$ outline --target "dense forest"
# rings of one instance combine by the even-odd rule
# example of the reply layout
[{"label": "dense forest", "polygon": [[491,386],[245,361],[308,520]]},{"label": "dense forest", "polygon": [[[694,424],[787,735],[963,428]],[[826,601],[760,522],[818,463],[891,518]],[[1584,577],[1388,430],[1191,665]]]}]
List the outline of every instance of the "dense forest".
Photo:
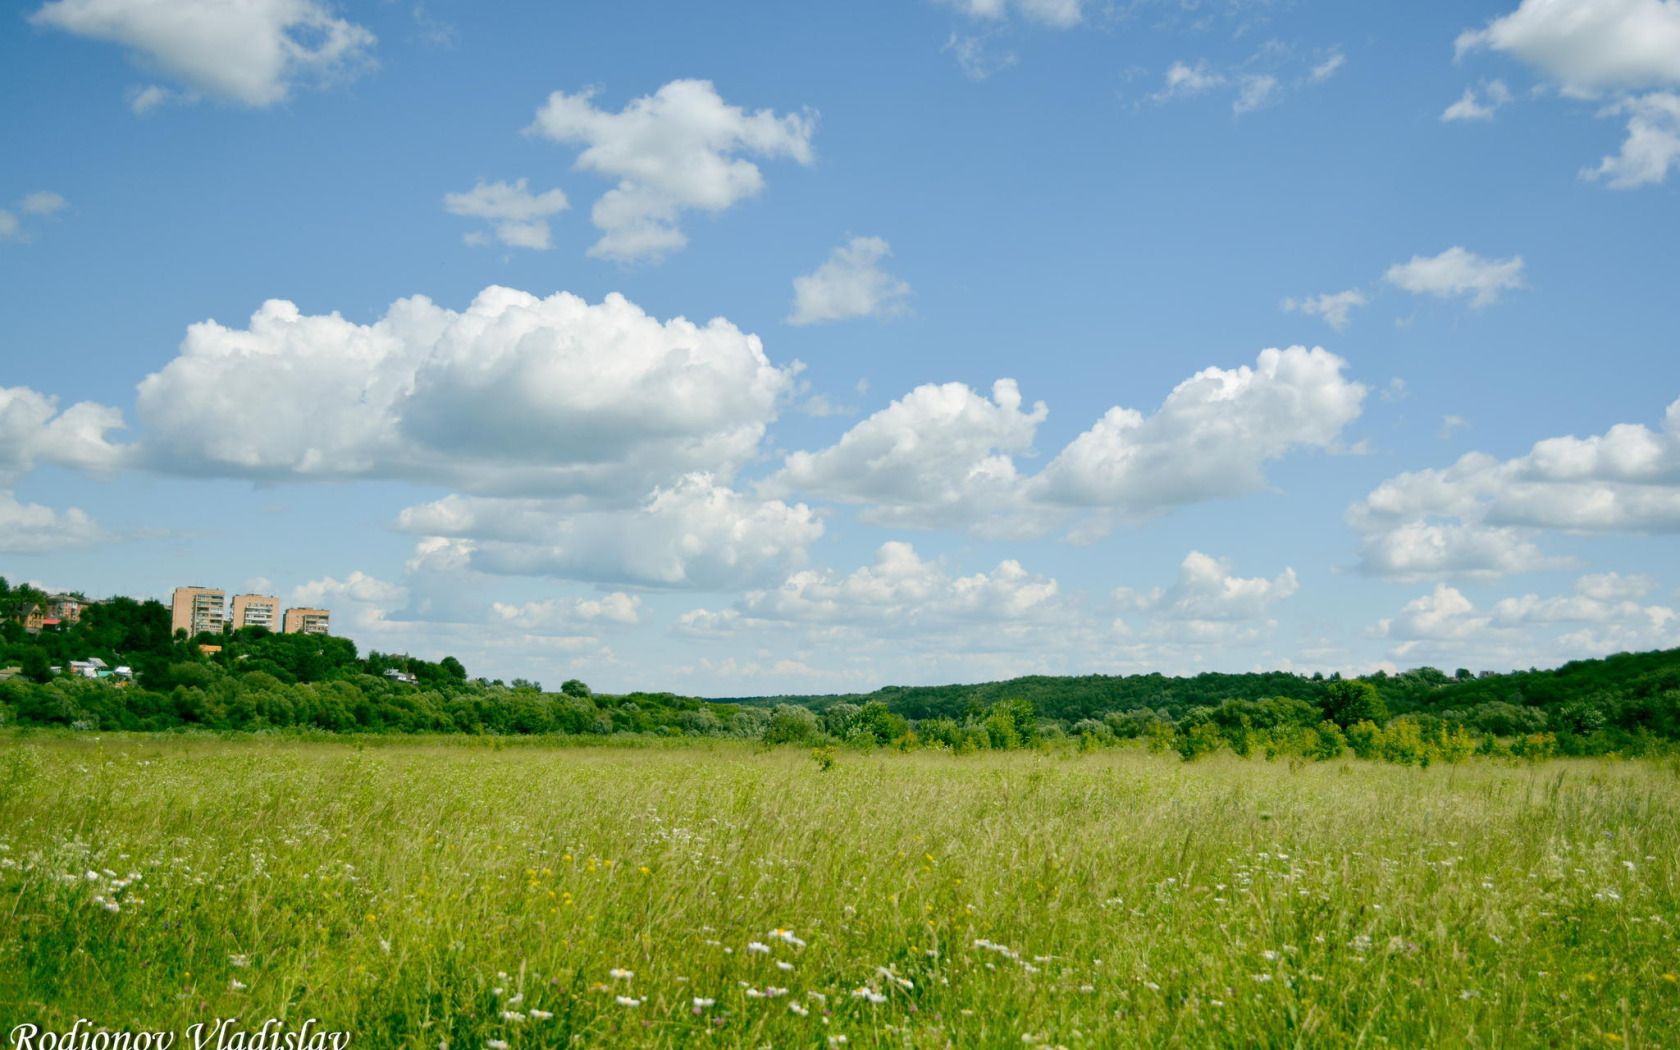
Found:
[{"label": "dense forest", "polygon": [[[79,621],[28,629],[31,610],[44,607],[45,594],[0,580],[0,725],[61,726],[89,730],[313,730],[326,732],[717,736],[814,745],[942,747],[960,751],[1039,746],[1064,738],[1092,748],[1136,740],[1192,758],[1222,748],[1324,758],[1344,753],[1422,763],[1472,753],[1648,754],[1670,751],[1680,739],[1680,650],[1618,655],[1544,670],[1447,674],[1431,667],[1351,679],[1287,673],[1034,677],[968,686],[889,687],[866,694],[704,700],[667,693],[597,694],[575,679],[550,692],[534,681],[475,678],[452,656],[434,662],[399,654],[360,653],[349,638],[247,629],[191,638],[170,632],[169,610],[159,602],[116,598],[88,605]],[[71,663],[94,658],[130,673],[91,678],[69,673]]]}]

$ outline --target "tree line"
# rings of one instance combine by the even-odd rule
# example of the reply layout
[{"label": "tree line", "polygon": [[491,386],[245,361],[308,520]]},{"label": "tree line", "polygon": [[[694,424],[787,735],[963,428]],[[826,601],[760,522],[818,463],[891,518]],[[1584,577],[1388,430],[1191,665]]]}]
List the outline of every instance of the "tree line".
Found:
[{"label": "tree line", "polygon": [[[1668,750],[1680,737],[1680,649],[1577,661],[1552,670],[1447,674],[1431,667],[1351,679],[1286,673],[1033,677],[970,686],[890,687],[868,694],[706,700],[669,693],[597,694],[580,680],[546,692],[537,681],[474,679],[454,656],[435,661],[375,651],[362,656],[351,639],[248,628],[192,638],[170,631],[169,609],[159,602],[118,597],[86,607],[80,621],[27,632],[28,606],[46,596],[0,579],[0,666],[22,670],[0,686],[0,724],[153,731],[193,728],[236,731],[303,729],[328,732],[613,735],[728,737],[815,747],[939,747],[956,753],[1072,744],[1089,749],[1133,742],[1193,759],[1219,750],[1321,758],[1344,754],[1420,763],[1472,754],[1648,754]],[[92,656],[134,669],[131,681],[93,680],[53,671]]]}]

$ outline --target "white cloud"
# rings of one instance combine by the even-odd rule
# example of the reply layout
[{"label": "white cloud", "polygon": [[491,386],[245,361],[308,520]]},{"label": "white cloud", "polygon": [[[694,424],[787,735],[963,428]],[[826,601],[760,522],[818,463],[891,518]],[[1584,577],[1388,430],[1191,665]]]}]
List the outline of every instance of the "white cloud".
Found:
[{"label": "white cloud", "polygon": [[1473,603],[1457,589],[1438,583],[1432,593],[1415,599],[1404,606],[1399,616],[1379,621],[1378,630],[1382,636],[1403,641],[1433,641],[1469,639],[1485,633],[1490,627],[1491,617],[1477,612]]},{"label": "white cloud", "polygon": [[852,237],[846,245],[834,249],[827,260],[813,273],[794,278],[795,298],[793,311],[786,321],[794,326],[864,317],[886,317],[902,311],[904,298],[910,294],[910,285],[880,269],[879,262],[892,254],[888,242],[878,237]]},{"label": "white cloud", "polygon": [[18,502],[14,492],[8,489],[0,489],[0,554],[41,554],[82,548],[110,541],[113,537],[99,526],[82,510],[72,507],[60,513],[44,505]]},{"label": "white cloud", "polygon": [[38,191],[26,195],[19,204],[19,209],[25,214],[48,216],[68,207],[68,202],[62,195],[51,191]]},{"label": "white cloud", "polygon": [[995,51],[988,44],[996,31],[977,34],[960,34],[953,31],[941,50],[952,53],[964,75],[973,80],[983,80],[1017,64],[1019,60],[1017,55],[1013,50]]},{"label": "white cloud", "polygon": [[760,192],[766,184],[759,168],[741,154],[764,158],[788,157],[806,166],[813,162],[811,143],[817,121],[813,112],[778,116],[768,109],[751,113],[725,103],[708,80],[673,80],[652,95],[636,99],[617,114],[595,109],[593,88],[573,95],[552,93],[527,131],[560,143],[584,146],[574,166],[620,180],[593,206],[592,221],[604,234],[588,253],[624,262],[655,261],[687,243],[676,222],[684,208],[718,212]]},{"label": "white cloud", "polygon": [[760,439],[792,387],[792,372],[770,364],[758,339],[718,318],[701,327],[681,318],[661,323],[616,293],[593,305],[565,292],[545,298],[491,286],[459,314],[419,297],[399,301],[376,323],[361,326],[336,315],[303,315],[291,302],[269,301],[242,330],[207,321],[190,327],[178,358],[140,384],[137,405],[146,464],[160,471],[269,480],[403,479],[448,484],[468,492],[587,496],[625,504],[643,496],[653,485],[685,471],[706,470],[725,478],[758,453]]},{"label": "white cloud", "polygon": [[143,116],[152,111],[165,105],[178,102],[187,103],[193,102],[195,97],[172,91],[160,85],[148,85],[131,88],[126,95],[131,109],[136,116]]},{"label": "white cloud", "polygon": [[[29,17],[32,23],[126,46],[134,51],[142,64],[179,79],[196,91],[251,106],[266,107],[286,100],[293,85],[326,82],[350,77],[370,66],[374,36],[364,27],[333,17],[330,7],[316,0],[244,0],[234,3],[212,0],[52,0]],[[139,113],[164,99],[142,93],[130,101]]]},{"label": "white cloud", "polygon": [[925,385],[859,423],[827,450],[788,454],[783,468],[764,483],[768,495],[803,492],[839,502],[866,505],[860,517],[872,523],[921,528],[969,524],[993,536],[1041,534],[1082,508],[1106,515],[1078,534],[1083,540],[1109,528],[1108,513],[1136,521],[1184,504],[1238,496],[1265,486],[1263,465],[1299,447],[1331,447],[1358,412],[1367,388],[1340,375],[1347,362],[1321,349],[1263,350],[1254,367],[1206,369],[1175,387],[1154,416],[1117,406],[1067,446],[1039,475],[1021,476],[1012,455],[1029,452],[1037,428],[1049,412],[1042,403],[1025,413],[1015,381],[999,380],[989,401],[962,384]]},{"label": "white cloud", "polygon": [[1570,560],[1548,556],[1518,529],[1490,527],[1476,523],[1443,523],[1408,521],[1381,526],[1357,513],[1349,518],[1354,527],[1366,532],[1359,551],[1361,572],[1398,582],[1415,582],[1448,577],[1490,580],[1506,575],[1573,565]]},{"label": "white cloud", "polygon": [[1320,83],[1329,79],[1342,68],[1346,61],[1346,56],[1337,50],[1321,63],[1313,67],[1309,75],[1309,80],[1315,83]]},{"label": "white cloud", "polygon": [[1003,561],[990,573],[954,576],[938,563],[923,560],[910,544],[896,541],[881,545],[874,564],[843,575],[830,570],[807,570],[789,576],[778,588],[748,592],[737,607],[742,615],[751,619],[823,624],[889,624],[910,628],[954,623],[999,623],[1057,618],[1065,614],[1056,580],[1026,571],[1014,560]]},{"label": "white cloud", "polygon": [[1654,577],[1644,574],[1625,576],[1615,572],[1582,575],[1574,584],[1575,591],[1582,596],[1604,602],[1636,601],[1657,589],[1658,584]]},{"label": "white cloud", "polygon": [[0,240],[12,240],[25,243],[33,241],[33,233],[26,229],[18,213],[27,216],[49,217],[69,206],[63,195],[50,191],[38,191],[26,195],[15,205],[17,212],[7,209],[0,209]]},{"label": "white cloud", "polygon": [[[1581,595],[1542,598],[1534,593],[1500,599],[1489,609],[1480,609],[1461,591],[1439,583],[1432,592],[1406,604],[1398,616],[1378,621],[1375,634],[1396,642],[1391,655],[1413,662],[1430,657],[1448,666],[1480,660],[1483,666],[1495,659],[1529,663],[1566,657],[1597,656],[1617,651],[1670,647],[1680,641],[1680,619],[1672,608],[1654,605],[1642,606],[1631,600],[1603,600]],[[1564,634],[1547,634],[1558,626],[1581,625],[1580,629]]]},{"label": "white cloud", "polygon": [[1485,47],[1512,55],[1554,77],[1571,95],[1591,96],[1608,89],[1635,89],[1680,81],[1680,0],[1524,0],[1515,11],[1494,20],[1482,29],[1464,31],[1456,40],[1457,55]]},{"label": "white cloud", "polygon": [[1193,97],[1225,85],[1227,81],[1223,75],[1211,70],[1205,60],[1198,60],[1194,66],[1188,65],[1181,61],[1175,61],[1164,74],[1162,90],[1151,96],[1152,101],[1162,102],[1178,98]]},{"label": "white cloud", "polygon": [[1299,585],[1295,572],[1289,567],[1273,580],[1235,577],[1229,559],[1220,559],[1192,550],[1181,563],[1177,580],[1170,587],[1140,591],[1124,587],[1115,592],[1112,599],[1125,611],[1139,613],[1151,621],[1141,637],[1193,643],[1239,643],[1260,640],[1274,628],[1277,622],[1269,617],[1272,606],[1296,593]]},{"label": "white cloud", "polygon": [[1594,180],[1604,176],[1610,188],[1627,189],[1663,182],[1670,168],[1680,165],[1680,94],[1660,92],[1625,100],[1602,111],[1601,115],[1628,114],[1627,136],[1618,155],[1604,157],[1597,167],[1584,170],[1581,177]]},{"label": "white cloud", "polygon": [[1350,311],[1369,302],[1368,296],[1360,289],[1350,289],[1339,293],[1325,293],[1300,299],[1286,298],[1280,303],[1283,310],[1290,312],[1298,311],[1304,314],[1321,316],[1331,327],[1340,332],[1346,331],[1351,321]]},{"label": "white cloud", "polygon": [[1246,74],[1238,78],[1238,96],[1233,105],[1233,114],[1239,115],[1274,104],[1280,96],[1280,87],[1277,77],[1267,74]]},{"label": "white cloud", "polygon": [[1085,6],[1090,0],[941,0],[970,17],[993,21],[1001,20],[1013,13],[1033,22],[1057,28],[1069,28],[1083,22]]},{"label": "white cloud", "polygon": [[808,546],[824,533],[822,523],[807,505],[750,499],[718,483],[711,476],[695,472],[659,488],[636,509],[576,511],[571,505],[554,501],[453,496],[406,509],[398,518],[399,528],[414,534],[465,540],[453,548],[474,571],[507,575],[542,575],[585,581],[671,588],[722,589],[750,586],[781,575],[805,562]]},{"label": "white cloud", "polygon": [[1238,496],[1265,487],[1264,464],[1300,447],[1332,448],[1344,428],[1359,416],[1367,388],[1342,376],[1347,362],[1323,349],[1296,347],[1262,350],[1254,367],[1207,368],[1176,386],[1153,416],[1117,406],[1065,448],[1029,486],[1038,500],[1057,505],[1114,509],[1129,517],[1147,517],[1187,503]]},{"label": "white cloud", "polygon": [[471,191],[445,194],[444,208],[452,214],[488,220],[497,240],[507,246],[544,250],[551,247],[551,232],[547,218],[568,208],[569,202],[562,190],[554,189],[538,194],[529,193],[526,179],[522,178],[513,183],[479,181]]},{"label": "white cloud", "polygon": [[570,598],[566,599],[553,599],[516,605],[497,602],[490,607],[495,621],[529,630],[539,630],[549,633],[603,625],[633,626],[641,623],[641,597],[620,592],[614,592],[597,599]]},{"label": "white cloud", "polygon": [[119,410],[91,402],[80,402],[59,413],[57,399],[26,387],[0,388],[0,485],[43,462],[98,473],[109,473],[124,465],[128,454],[125,447],[112,445],[106,438],[106,432],[124,427]]},{"label": "white cloud", "polygon": [[1042,402],[1023,413],[1021,393],[1013,379],[995,382],[991,401],[961,383],[921,386],[855,425],[835,445],[817,452],[798,451],[787,455],[783,468],[764,483],[770,495],[801,491],[839,502],[869,505],[865,518],[880,524],[926,527],[974,522],[1012,501],[1019,478],[1009,453],[1027,450],[1048,410]]},{"label": "white cloud", "polygon": [[1476,88],[1467,88],[1462,96],[1442,113],[1439,119],[1444,122],[1481,120],[1491,122],[1496,111],[1511,101],[1511,94],[1503,81],[1496,79],[1484,84],[1479,98]]},{"label": "white cloud", "polygon": [[1443,417],[1441,428],[1438,435],[1441,440],[1450,440],[1458,430],[1469,426],[1468,420],[1455,414],[1448,414]]},{"label": "white cloud", "polygon": [[332,609],[338,600],[376,604],[400,601],[406,593],[402,586],[382,581],[357,569],[343,580],[327,577],[307,582],[293,589],[289,601],[292,606]]},{"label": "white cloud", "polygon": [[977,658],[984,664],[1000,654],[1014,654],[994,672],[999,677],[1044,667],[1046,658],[1060,660],[1070,647],[1099,645],[1101,634],[1061,591],[1056,579],[1030,572],[1010,558],[988,572],[959,575],[940,562],[923,559],[909,543],[889,542],[879,547],[873,564],[845,573],[824,569],[793,573],[777,586],[748,592],[731,607],[716,611],[700,607],[681,616],[675,625],[677,635],[716,643],[770,634],[784,645],[791,635],[812,648],[797,654],[802,661],[819,657],[823,664],[868,668],[870,679],[877,679],[876,660],[950,668],[942,673],[973,673]]},{"label": "white cloud", "polygon": [[1408,262],[1391,266],[1383,276],[1389,283],[1415,294],[1429,294],[1442,298],[1469,296],[1472,307],[1481,307],[1497,302],[1500,292],[1525,287],[1522,276],[1524,264],[1521,255],[1502,260],[1483,258],[1456,245],[1434,257],[1415,256]]},{"label": "white cloud", "polygon": [[1483,453],[1470,452],[1448,468],[1417,471],[1388,479],[1348,510],[1347,522],[1365,536],[1360,568],[1378,575],[1408,579],[1460,573],[1493,576],[1559,565],[1561,560],[1544,556],[1530,539],[1537,529],[1585,533],[1659,533],[1680,531],[1680,400],[1669,406],[1660,432],[1638,424],[1617,424],[1601,436],[1549,438],[1536,443],[1526,455],[1503,461]]}]

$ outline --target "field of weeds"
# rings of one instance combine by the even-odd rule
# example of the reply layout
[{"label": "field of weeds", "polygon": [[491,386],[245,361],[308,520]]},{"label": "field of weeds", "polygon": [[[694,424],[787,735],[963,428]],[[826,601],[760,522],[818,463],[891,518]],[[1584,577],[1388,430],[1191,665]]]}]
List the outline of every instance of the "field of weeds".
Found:
[{"label": "field of weeds", "polygon": [[1131,749],[983,754],[843,754],[827,769],[807,751],[716,744],[645,750],[466,747],[439,740],[362,748],[340,744],[112,737],[0,741],[0,1020],[45,1031],[179,1031],[224,1019],[296,1033],[310,1018],[365,1048],[621,1047],[1674,1046],[1680,1027],[1680,769],[1671,762],[1560,760],[1531,765],[1482,759],[1422,769],[1356,761],[1273,763],[1226,754],[1192,764]]}]

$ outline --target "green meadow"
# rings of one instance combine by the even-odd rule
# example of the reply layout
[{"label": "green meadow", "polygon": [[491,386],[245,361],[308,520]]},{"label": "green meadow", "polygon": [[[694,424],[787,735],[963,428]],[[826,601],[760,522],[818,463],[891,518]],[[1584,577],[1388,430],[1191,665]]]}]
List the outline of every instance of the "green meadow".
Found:
[{"label": "green meadow", "polygon": [[1218,754],[1191,763],[1136,747],[975,753],[841,750],[818,762],[810,750],[702,740],[636,747],[579,747],[534,737],[514,746],[449,738],[317,742],[86,734],[0,737],[0,1020],[50,1031],[178,1031],[220,1018],[347,1031],[353,1047],[480,1048],[519,1047],[1663,1047],[1680,1040],[1680,764],[1672,759],[1473,759],[1423,768],[1350,759],[1316,762]]}]

